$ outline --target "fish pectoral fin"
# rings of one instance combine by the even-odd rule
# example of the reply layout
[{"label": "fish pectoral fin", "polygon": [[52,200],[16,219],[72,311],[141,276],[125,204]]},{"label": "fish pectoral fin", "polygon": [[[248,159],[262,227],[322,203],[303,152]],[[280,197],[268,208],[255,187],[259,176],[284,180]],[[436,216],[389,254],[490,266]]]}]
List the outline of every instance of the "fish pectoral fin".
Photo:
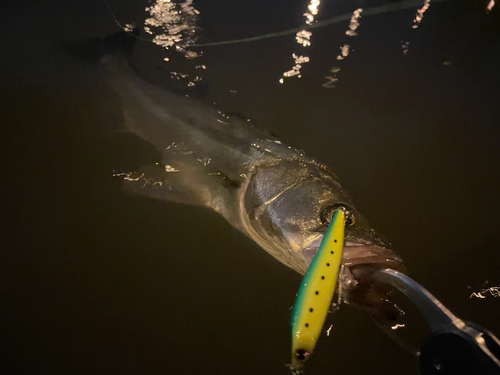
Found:
[{"label": "fish pectoral fin", "polygon": [[163,166],[158,163],[157,164],[145,166],[134,172],[128,172],[114,173],[114,176],[123,178],[124,182],[123,186],[125,191],[134,195],[147,196],[151,198],[176,201],[175,197],[165,198],[171,195],[172,188],[168,180],[168,174]]},{"label": "fish pectoral fin", "polygon": [[214,209],[228,219],[227,207],[230,207],[229,201],[233,196],[224,176],[207,168],[202,163],[177,160],[168,160],[170,161],[144,166],[138,171],[131,173],[115,173],[115,176],[121,176],[124,180],[124,190],[133,194],[172,202],[209,207]]}]

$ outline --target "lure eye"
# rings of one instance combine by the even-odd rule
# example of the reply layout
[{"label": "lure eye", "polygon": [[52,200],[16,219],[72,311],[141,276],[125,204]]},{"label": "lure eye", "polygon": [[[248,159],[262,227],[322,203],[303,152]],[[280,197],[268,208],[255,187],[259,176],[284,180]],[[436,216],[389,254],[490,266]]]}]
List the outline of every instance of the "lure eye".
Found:
[{"label": "lure eye", "polygon": [[345,214],[346,222],[345,221],[346,226],[351,226],[355,224],[355,217],[352,211],[353,210],[348,207],[343,205],[333,205],[326,207],[322,212],[320,216],[322,222],[325,223],[329,224],[331,221],[333,216],[337,210],[341,208],[344,210]]},{"label": "lure eye", "polygon": [[296,358],[301,361],[305,361],[307,358],[309,354],[306,350],[302,349],[297,349],[295,353]]}]

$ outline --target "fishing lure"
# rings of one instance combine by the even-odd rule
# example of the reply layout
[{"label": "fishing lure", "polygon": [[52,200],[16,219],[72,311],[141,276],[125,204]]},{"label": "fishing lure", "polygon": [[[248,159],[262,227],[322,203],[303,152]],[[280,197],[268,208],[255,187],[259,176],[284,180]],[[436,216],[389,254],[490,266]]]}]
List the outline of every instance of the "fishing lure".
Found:
[{"label": "fishing lure", "polygon": [[298,293],[292,314],[292,369],[297,370],[301,368],[314,349],[324,324],[336,286],[341,262],[344,239],[345,213],[341,207],[335,213],[319,247],[304,277]]}]

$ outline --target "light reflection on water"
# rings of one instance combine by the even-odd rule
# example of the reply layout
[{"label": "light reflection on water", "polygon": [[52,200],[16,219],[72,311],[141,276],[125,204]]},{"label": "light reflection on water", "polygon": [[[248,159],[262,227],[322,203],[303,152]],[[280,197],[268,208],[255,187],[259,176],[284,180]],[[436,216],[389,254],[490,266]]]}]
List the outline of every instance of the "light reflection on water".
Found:
[{"label": "light reflection on water", "polygon": [[413,26],[411,27],[414,29],[418,28],[420,23],[422,22],[425,11],[426,12],[430,5],[430,0],[425,0],[425,2],[422,8],[418,9],[415,17]]},{"label": "light reflection on water", "polygon": [[490,12],[493,8],[495,5],[495,0],[490,0],[487,6],[487,11]]},{"label": "light reflection on water", "polygon": [[[360,25],[359,20],[363,11],[363,8],[357,8],[352,14],[348,27],[347,31],[344,33],[349,37],[353,37],[358,35],[357,30]],[[334,88],[339,79],[337,74],[342,69],[338,66],[333,66],[325,77],[326,82],[321,85],[325,88]],[[349,54],[351,48],[349,44],[345,44],[340,47],[341,52],[336,56],[336,60],[340,62],[340,61],[345,59]]]},{"label": "light reflection on water", "polygon": [[[157,0],[154,4],[145,8],[149,17],[144,20],[144,29],[148,34],[153,35],[152,42],[160,46],[165,50],[172,50],[181,55],[186,59],[191,60],[197,59],[203,55],[203,51],[189,49],[188,47],[196,43],[201,29],[198,25],[200,12],[195,7],[192,0],[187,0],[177,3],[170,0]],[[194,87],[202,78],[200,75],[171,71],[171,77],[178,80],[183,79],[188,87]],[[165,57],[164,61],[169,62],[171,57]]]},{"label": "light reflection on water", "polygon": [[145,19],[144,24],[144,30],[149,34],[154,35],[153,42],[165,49],[173,47],[185,54],[185,57],[189,59],[198,57],[198,53],[194,51],[187,51],[186,47],[196,42],[198,28],[197,23],[199,12],[193,5],[193,0],[186,0],[185,2],[175,3],[170,0],[157,0],[153,5],[145,8],[150,17]]},{"label": "light reflection on water", "polygon": [[[283,77],[279,79],[279,83],[283,85],[285,78],[294,77],[301,78],[301,72],[302,66],[310,61],[310,57],[306,55],[293,53],[292,56],[294,60],[294,64],[292,68],[287,71],[283,72]],[[318,14],[318,9],[320,4],[320,0],[312,0],[308,6],[308,10],[304,15],[306,18],[305,22],[306,26],[315,23],[315,18]],[[311,40],[312,32],[305,28],[296,33],[296,42],[303,47],[307,47],[311,46]]]},{"label": "light reflection on water", "polygon": [[346,32],[346,35],[351,36],[356,36],[357,34],[356,30],[360,25],[359,21],[358,21],[361,16],[361,12],[364,10],[361,8],[359,8],[354,11],[349,24],[349,28]]}]

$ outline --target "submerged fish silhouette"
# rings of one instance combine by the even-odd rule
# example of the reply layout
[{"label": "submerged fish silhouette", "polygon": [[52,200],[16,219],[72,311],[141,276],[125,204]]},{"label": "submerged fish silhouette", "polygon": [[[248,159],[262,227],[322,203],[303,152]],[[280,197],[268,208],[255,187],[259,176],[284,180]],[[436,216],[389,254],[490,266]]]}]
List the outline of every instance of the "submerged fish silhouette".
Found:
[{"label": "submerged fish silhouette", "polygon": [[388,267],[403,270],[402,261],[355,208],[333,172],[324,165],[306,156],[303,151],[290,147],[243,117],[223,115],[217,108],[172,92],[144,80],[130,66],[117,44],[125,45],[125,55],[130,53],[134,37],[125,33],[120,33],[102,41],[94,40],[88,49],[80,49],[93,58],[100,56],[100,65],[105,71],[104,77],[119,98],[126,128],[155,147],[161,155],[161,162],[145,166],[135,173],[125,175],[125,188],[134,193],[168,201],[210,207],[280,262],[302,274],[306,271],[318,248],[331,218],[338,206],[347,208],[348,225],[345,230],[345,241],[340,279],[342,297],[355,304],[373,311],[385,303],[385,299],[372,291],[367,276],[375,269]]}]

